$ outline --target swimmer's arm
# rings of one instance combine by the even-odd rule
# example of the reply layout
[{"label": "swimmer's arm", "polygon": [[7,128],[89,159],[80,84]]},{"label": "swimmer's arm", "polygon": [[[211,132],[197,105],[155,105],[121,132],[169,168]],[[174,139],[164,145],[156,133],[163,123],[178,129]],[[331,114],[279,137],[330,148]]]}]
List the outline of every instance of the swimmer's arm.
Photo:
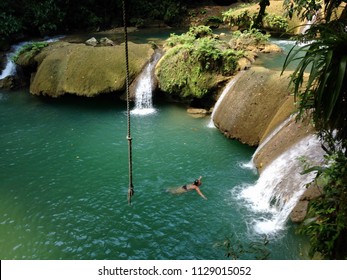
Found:
[{"label": "swimmer's arm", "polygon": [[196,190],[198,194],[206,200],[207,200],[207,199],[203,193],[201,192],[199,188],[194,189]]}]

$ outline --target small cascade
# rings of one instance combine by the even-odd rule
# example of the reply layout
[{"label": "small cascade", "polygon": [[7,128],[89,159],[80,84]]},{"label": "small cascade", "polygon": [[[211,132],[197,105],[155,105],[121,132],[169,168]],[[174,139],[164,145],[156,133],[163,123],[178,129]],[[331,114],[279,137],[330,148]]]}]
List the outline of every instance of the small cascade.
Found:
[{"label": "small cascade", "polygon": [[[16,65],[12,60],[12,58],[17,52],[20,48],[29,43],[32,43],[32,41],[25,41],[12,46],[10,51],[6,56],[7,62],[5,67],[2,72],[0,76],[0,80],[5,78],[9,76],[12,76],[16,75]],[[47,38],[43,41],[49,43],[57,41],[65,36],[56,36],[51,38]]]},{"label": "small cascade", "polygon": [[135,98],[135,108],[131,112],[132,114],[139,115],[145,115],[154,113],[156,111],[153,105],[152,96],[153,86],[153,82],[152,77],[154,68],[161,56],[160,52],[156,52],[151,61],[147,65],[144,70],[140,75],[136,85]]},{"label": "small cascade", "polygon": [[285,227],[285,224],[292,210],[305,190],[305,185],[312,181],[315,176],[314,172],[302,175],[300,174],[304,169],[304,164],[315,165],[322,161],[324,153],[317,137],[313,135],[309,135],[293,146],[277,158],[269,165],[264,169],[256,183],[253,185],[245,187],[238,195],[239,198],[244,200],[249,203],[250,207],[257,215],[261,214],[262,218],[253,219],[251,223],[257,233],[266,234],[273,234]]},{"label": "small cascade", "polygon": [[215,104],[214,108],[213,109],[208,127],[213,128],[215,128],[214,122],[213,120],[215,113],[225,97],[230,91],[231,89],[237,81],[245,71],[241,71],[234,77],[230,80],[223,90],[222,93]]},{"label": "small cascade", "polygon": [[5,67],[2,72],[0,76],[0,80],[5,78],[9,76],[14,76],[16,73],[16,65],[12,60],[12,58],[19,49],[28,42],[22,42],[11,47],[11,49],[9,53],[7,53],[6,58],[7,62]]}]

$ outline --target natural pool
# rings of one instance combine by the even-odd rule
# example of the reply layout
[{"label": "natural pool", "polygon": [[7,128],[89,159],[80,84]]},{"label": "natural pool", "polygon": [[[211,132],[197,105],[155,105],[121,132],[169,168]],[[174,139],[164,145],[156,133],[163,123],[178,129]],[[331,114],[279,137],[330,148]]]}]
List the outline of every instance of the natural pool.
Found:
[{"label": "natural pool", "polygon": [[[134,175],[135,194],[132,208],[127,203],[128,175],[125,104],[113,99],[88,99],[72,98],[52,99],[33,97],[26,91],[13,92],[0,92],[0,146],[1,150],[0,211],[0,259],[225,259],[226,247],[219,245],[229,238],[247,248],[254,242],[261,242],[264,237],[256,234],[249,224],[261,214],[255,213],[242,201],[232,196],[232,190],[254,183],[258,176],[253,170],[242,168],[242,164],[251,160],[254,149],[226,138],[216,129],[208,126],[209,118],[198,119],[190,117],[182,107],[175,104],[155,103],[156,113],[147,116],[133,115],[132,120]],[[268,259],[300,259],[306,243],[294,234],[292,226],[288,225],[286,229],[268,237],[269,243],[263,248],[270,253]],[[207,202],[194,192],[177,196],[164,192],[168,188],[190,182],[202,174],[203,178],[202,192],[208,197]],[[253,259],[259,257],[259,253],[240,253],[240,259]]]}]

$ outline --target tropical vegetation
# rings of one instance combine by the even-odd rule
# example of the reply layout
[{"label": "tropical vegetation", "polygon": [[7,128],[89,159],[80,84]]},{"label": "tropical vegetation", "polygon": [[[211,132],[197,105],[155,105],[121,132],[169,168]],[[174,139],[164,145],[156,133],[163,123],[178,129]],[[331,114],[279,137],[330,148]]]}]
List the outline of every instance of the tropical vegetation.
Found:
[{"label": "tropical vegetation", "polygon": [[[122,0],[90,0],[86,1],[72,0],[2,0],[0,3],[0,40],[12,39],[21,35],[40,36],[70,32],[75,30],[88,29],[103,29],[122,25],[123,17]],[[178,24],[185,14],[187,5],[200,2],[192,0],[185,1],[181,0],[127,0],[128,5],[132,8],[128,10],[128,19],[133,24],[143,24],[148,20],[160,20],[172,25]]]},{"label": "tropical vegetation", "polygon": [[[212,98],[213,89],[217,87],[218,83],[226,79],[222,76],[231,76],[236,70],[238,61],[243,55],[243,51],[238,51],[231,49],[229,45],[224,41],[220,40],[213,34],[212,29],[206,26],[199,26],[195,27],[191,27],[188,32],[179,35],[173,34],[167,39],[165,48],[167,49],[166,53],[157,67],[157,75],[160,87],[164,92],[181,97],[187,100],[191,100],[196,98],[200,99],[206,97]],[[172,70],[173,66],[175,70],[173,74]]]},{"label": "tropical vegetation", "polygon": [[[324,166],[312,166],[304,172],[317,171],[317,176],[314,183],[321,187],[323,195],[310,204],[309,217],[300,228],[300,232],[309,237],[311,246],[311,257],[319,254],[322,258],[335,259],[347,259],[347,98],[347,0],[284,0],[288,18],[267,13],[272,4],[270,0],[257,0],[260,8],[258,13],[252,13],[246,10],[229,10],[223,14],[223,20],[231,26],[237,26],[247,32],[235,32],[235,36],[248,36],[248,32],[260,37],[260,32],[250,28],[255,27],[261,29],[265,27],[277,32],[284,32],[288,30],[290,21],[294,16],[310,23],[308,31],[296,38],[298,44],[288,55],[284,68],[294,62],[298,62],[297,67],[292,76],[291,82],[294,87],[294,95],[299,105],[299,117],[311,116],[322,142],[323,147],[326,152]],[[0,5],[0,41],[14,40],[19,36],[41,36],[88,29],[97,30],[122,25],[122,0],[90,0],[86,1],[68,0],[1,0]],[[166,60],[162,60],[162,64],[174,65],[178,77],[174,79],[172,73],[157,73],[162,79],[162,88],[168,92],[181,92],[185,98],[203,98],[212,92],[206,89],[211,87],[212,77],[232,75],[236,68],[236,62],[244,53],[232,50],[215,38],[208,27],[196,27],[181,35],[172,35],[166,44],[167,49]],[[132,25],[145,25],[147,20],[160,20],[171,25],[178,24],[187,11],[187,6],[202,1],[164,0],[127,0],[130,6],[128,19]],[[36,44],[27,47],[29,51],[36,51],[45,46]],[[236,1],[216,0],[220,4],[230,4]],[[210,18],[214,22],[220,22],[221,18]]]},{"label": "tropical vegetation", "polygon": [[[346,28],[347,18],[347,7],[343,0],[326,0],[324,4],[320,1],[285,1],[290,15],[296,13],[312,23],[310,29],[304,34],[297,38],[299,44],[305,44],[299,48],[293,48],[289,54],[285,63],[284,68],[294,61],[299,61],[298,65],[292,76],[291,82],[294,86],[294,94],[299,104],[299,117],[306,115],[311,115],[326,152],[326,161],[324,166],[311,167],[305,172],[317,171],[316,183],[322,188],[323,196],[311,203],[309,213],[310,217],[301,227],[300,232],[309,236],[311,245],[311,257],[318,253],[322,258],[335,259],[347,259],[347,109],[347,32]],[[309,73],[307,79],[305,73]]]}]

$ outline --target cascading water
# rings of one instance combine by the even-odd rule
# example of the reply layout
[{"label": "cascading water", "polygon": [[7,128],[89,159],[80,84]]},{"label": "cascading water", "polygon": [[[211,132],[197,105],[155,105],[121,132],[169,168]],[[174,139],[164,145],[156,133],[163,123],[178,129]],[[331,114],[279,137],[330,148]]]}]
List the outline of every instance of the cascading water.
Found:
[{"label": "cascading water", "polygon": [[13,55],[25,44],[28,42],[23,42],[21,43],[20,43],[11,47],[11,50],[8,54],[7,52],[6,58],[7,62],[5,67],[2,72],[0,76],[0,80],[5,78],[9,76],[14,76],[16,73],[16,65],[12,60]]},{"label": "cascading water", "polygon": [[208,127],[215,128],[214,122],[213,120],[215,113],[217,110],[219,106],[225,97],[230,91],[231,89],[237,81],[245,71],[240,71],[237,75],[230,80],[223,90],[222,93],[215,104],[215,105],[213,109]]},{"label": "cascading water", "polygon": [[[0,76],[0,80],[5,78],[9,76],[13,76],[16,75],[16,65],[12,60],[12,58],[20,48],[29,43],[32,43],[32,41],[25,41],[12,46],[10,51],[6,56],[7,63]],[[43,41],[48,43],[57,41],[62,38],[64,37],[62,36],[55,36],[57,37],[48,38]]]},{"label": "cascading water", "polygon": [[253,219],[251,223],[257,233],[268,234],[273,234],[284,228],[288,217],[298,201],[300,197],[305,190],[305,186],[314,178],[315,174],[314,172],[302,175],[300,173],[304,168],[305,163],[316,165],[322,160],[324,154],[319,141],[315,135],[309,135],[290,148],[277,158],[269,165],[264,169],[259,178],[255,184],[238,190],[237,196],[246,202],[255,213],[263,213],[263,219]]},{"label": "cascading water", "polygon": [[160,52],[156,52],[151,61],[147,65],[144,70],[141,74],[136,85],[135,98],[135,108],[131,112],[132,114],[139,115],[145,115],[154,113],[156,111],[153,107],[152,95],[153,87],[152,73],[155,66],[161,56]]}]

